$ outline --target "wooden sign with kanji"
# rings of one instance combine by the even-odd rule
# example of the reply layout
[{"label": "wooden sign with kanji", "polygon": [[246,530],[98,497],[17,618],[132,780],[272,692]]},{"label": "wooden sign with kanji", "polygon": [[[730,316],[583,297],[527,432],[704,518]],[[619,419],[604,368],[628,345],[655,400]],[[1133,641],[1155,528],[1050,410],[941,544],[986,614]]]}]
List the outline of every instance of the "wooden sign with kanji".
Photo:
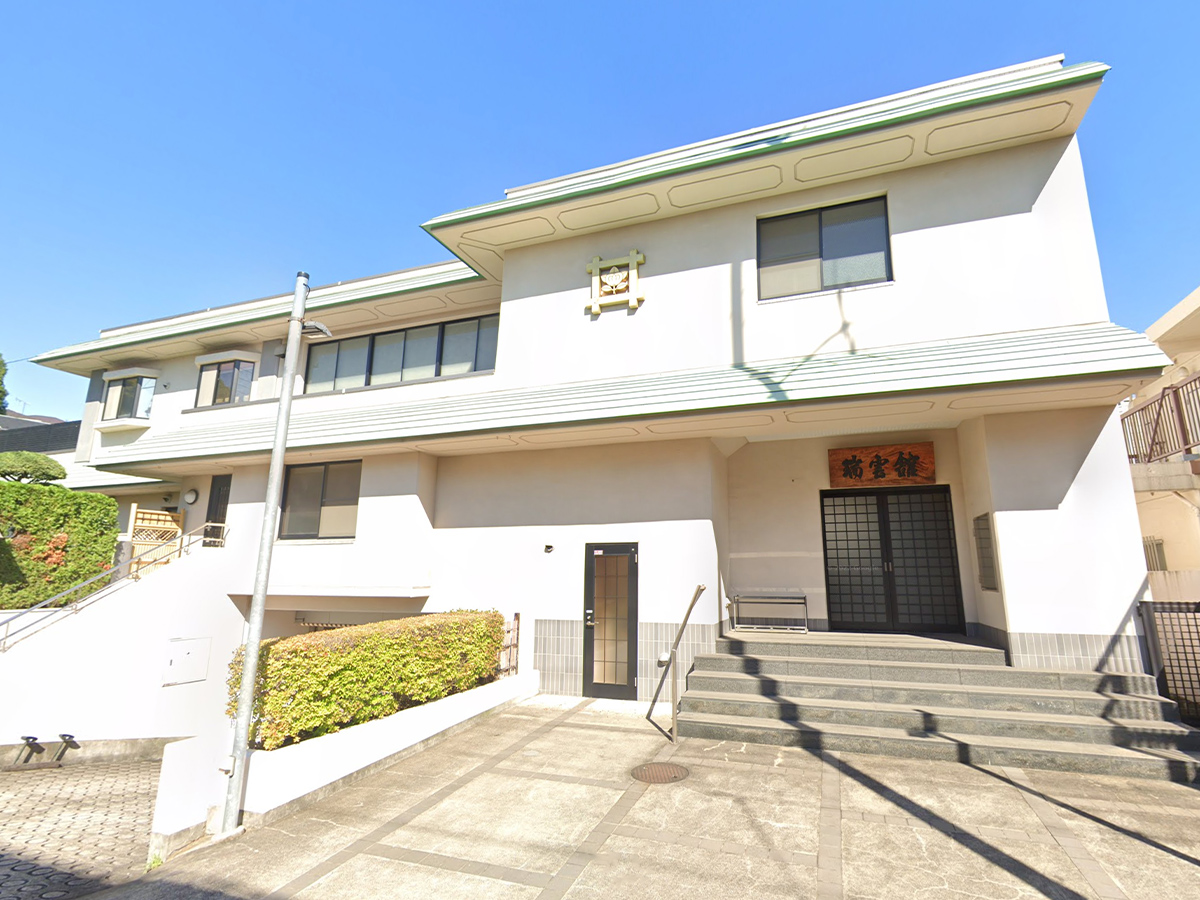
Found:
[{"label": "wooden sign with kanji", "polygon": [[932,442],[828,450],[830,482],[830,488],[869,487],[930,484],[935,482],[934,446]]}]

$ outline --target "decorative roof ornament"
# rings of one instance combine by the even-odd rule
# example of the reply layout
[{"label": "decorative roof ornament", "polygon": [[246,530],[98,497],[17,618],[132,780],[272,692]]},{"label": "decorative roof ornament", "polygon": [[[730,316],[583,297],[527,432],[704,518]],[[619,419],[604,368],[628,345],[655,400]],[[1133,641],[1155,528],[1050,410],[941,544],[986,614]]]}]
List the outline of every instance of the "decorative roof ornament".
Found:
[{"label": "decorative roof ornament", "polygon": [[625,257],[605,260],[597,256],[585,268],[592,277],[592,288],[591,303],[584,309],[593,316],[599,316],[605,307],[621,305],[636,310],[645,298],[639,295],[638,280],[638,266],[646,261],[644,255],[635,249]]}]

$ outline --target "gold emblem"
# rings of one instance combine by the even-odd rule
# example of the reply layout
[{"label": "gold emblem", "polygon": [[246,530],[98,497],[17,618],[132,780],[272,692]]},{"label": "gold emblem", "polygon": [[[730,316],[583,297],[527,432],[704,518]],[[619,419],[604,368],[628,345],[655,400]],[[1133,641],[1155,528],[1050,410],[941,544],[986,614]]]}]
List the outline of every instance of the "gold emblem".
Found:
[{"label": "gold emblem", "polygon": [[627,257],[605,260],[597,256],[585,267],[592,278],[592,298],[585,310],[594,316],[599,316],[605,306],[627,305],[629,309],[637,309],[644,299],[638,292],[638,266],[645,262],[645,256],[636,250],[631,250]]}]

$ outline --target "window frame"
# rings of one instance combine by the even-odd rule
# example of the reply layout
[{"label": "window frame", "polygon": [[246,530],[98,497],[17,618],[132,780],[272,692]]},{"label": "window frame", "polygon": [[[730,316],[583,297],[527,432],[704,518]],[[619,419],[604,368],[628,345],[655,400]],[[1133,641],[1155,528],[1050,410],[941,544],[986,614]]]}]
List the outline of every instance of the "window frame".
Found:
[{"label": "window frame", "polygon": [[[361,480],[362,474],[362,459],[336,460],[325,462],[297,464],[286,466],[283,487],[280,500],[280,513],[277,540],[351,540],[356,538],[357,530],[357,514],[358,506],[361,502],[362,492]],[[359,481],[358,496],[355,509],[355,532],[347,535],[320,535],[321,516],[326,504],[326,490],[328,482],[328,468],[332,465],[349,464],[357,463],[359,467]],[[285,523],[284,514],[286,509],[293,471],[297,470],[318,467],[323,469],[320,501],[318,506],[317,525],[317,533],[284,534]]]},{"label": "window frame", "polygon": [[[145,381],[155,382],[150,392],[150,401],[152,405],[154,393],[157,389],[158,376],[154,375],[138,374],[130,374],[120,377],[105,379],[105,392],[101,407],[101,422],[111,422],[134,419],[145,421],[149,419],[150,413],[148,408],[145,415],[139,414],[142,404],[142,398],[145,388]],[[122,415],[120,412],[126,384],[131,382],[135,384],[132,412]],[[110,394],[116,385],[123,395],[117,402],[116,414],[111,416],[107,415]]]},{"label": "window frame", "polygon": [[[830,293],[840,290],[851,290],[893,283],[894,279],[891,248],[890,214],[887,194],[876,196],[757,218],[755,223],[756,231],[756,286],[758,302],[765,302]],[[885,235],[884,256],[885,275],[882,279],[856,283],[826,286],[824,282],[825,242],[823,214],[830,211],[883,201],[883,222]],[[762,250],[762,223],[813,215],[817,215],[818,260],[821,264],[821,287],[815,290],[765,297],[762,291],[761,275],[763,255]]]},{"label": "window frame", "polygon": [[[194,408],[199,409],[204,409],[221,406],[231,406],[239,404],[252,402],[252,391],[258,363],[254,360],[237,357],[231,357],[226,359],[216,360],[201,363],[199,367]],[[220,366],[231,362],[234,366],[234,380],[231,390],[230,399],[221,402],[216,401],[216,392],[220,379]],[[201,394],[205,369],[216,368],[217,376],[213,386],[213,395],[208,402],[202,402]],[[244,366],[250,367],[249,380],[250,384],[244,399],[240,400],[236,399],[238,386],[242,372]]]},{"label": "window frame", "polygon": [[[489,369],[473,368],[470,372],[442,375],[445,335],[447,326],[469,322],[476,322],[476,360],[478,359],[480,327],[484,320],[495,318],[498,333],[499,311],[482,315],[413,325],[402,328],[349,336],[310,344],[306,356],[303,395],[332,394],[372,387],[394,387],[445,378],[463,377],[469,375],[491,373],[495,371],[495,360]],[[407,333],[437,327],[437,340],[434,362],[434,375],[425,377],[375,384],[371,382],[375,356],[375,344],[377,339],[402,333],[406,335],[403,354],[407,354]],[[339,345],[339,349],[333,360],[334,384],[336,385],[338,359],[342,342],[364,338],[368,339],[363,384],[351,387],[311,390],[311,380],[313,353],[315,349],[332,345]],[[402,355],[401,372],[404,365]]]}]

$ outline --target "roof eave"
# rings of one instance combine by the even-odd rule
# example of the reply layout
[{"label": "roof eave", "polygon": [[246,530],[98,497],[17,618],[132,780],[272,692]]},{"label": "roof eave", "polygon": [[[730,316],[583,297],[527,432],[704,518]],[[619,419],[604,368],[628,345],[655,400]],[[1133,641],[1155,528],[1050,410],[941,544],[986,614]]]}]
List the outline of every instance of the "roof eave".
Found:
[{"label": "roof eave", "polygon": [[620,189],[641,183],[819,143],[1028,95],[1056,90],[1102,79],[1111,67],[1103,63],[1090,62],[1076,64],[1046,75],[1030,76],[1006,88],[981,89],[976,96],[959,99],[948,98],[916,111],[900,109],[892,113],[800,133],[787,140],[736,145],[725,152],[690,161],[685,159],[676,164],[657,167],[652,164],[676,150],[641,158],[643,168],[606,179],[598,178],[595,184],[584,182],[555,190],[552,185],[579,177],[573,174],[548,184],[546,191],[511,199],[500,200],[440,215],[422,224],[423,230],[436,237],[436,230]]}]

